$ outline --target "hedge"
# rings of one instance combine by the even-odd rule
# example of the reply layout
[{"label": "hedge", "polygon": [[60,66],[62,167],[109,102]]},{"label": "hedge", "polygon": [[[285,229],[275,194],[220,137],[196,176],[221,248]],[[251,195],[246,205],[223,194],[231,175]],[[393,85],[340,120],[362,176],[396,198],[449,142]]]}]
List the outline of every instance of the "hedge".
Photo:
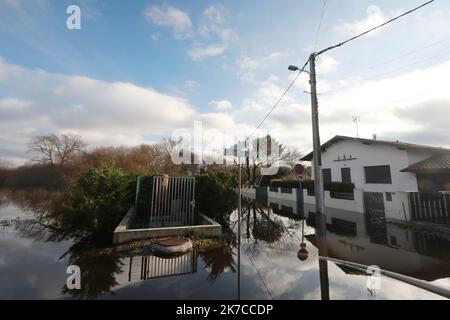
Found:
[{"label": "hedge", "polygon": [[[355,187],[353,183],[332,182],[323,184],[326,191],[344,193],[349,192],[353,192],[354,188]],[[278,180],[274,180],[270,183],[272,187],[291,188],[299,188],[299,180],[283,180],[285,181]],[[301,182],[302,189],[306,189],[310,191],[314,191],[315,186],[313,180],[306,180]]]}]

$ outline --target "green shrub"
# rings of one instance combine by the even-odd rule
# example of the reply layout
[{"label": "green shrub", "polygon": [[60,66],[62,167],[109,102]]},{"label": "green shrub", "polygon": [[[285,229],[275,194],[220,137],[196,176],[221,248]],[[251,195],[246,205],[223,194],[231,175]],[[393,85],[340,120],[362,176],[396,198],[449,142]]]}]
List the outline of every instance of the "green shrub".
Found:
[{"label": "green shrub", "polygon": [[214,219],[219,222],[223,222],[226,221],[227,217],[235,208],[237,201],[235,189],[235,180],[233,176],[224,172],[210,172],[203,175],[197,176],[198,199],[198,207],[200,212]]},{"label": "green shrub", "polygon": [[107,165],[103,167],[90,169],[81,175],[77,182],[65,195],[60,203],[56,204],[54,213],[58,238],[93,239],[106,239],[110,240],[113,232],[133,202],[135,183],[135,176],[115,167]]}]

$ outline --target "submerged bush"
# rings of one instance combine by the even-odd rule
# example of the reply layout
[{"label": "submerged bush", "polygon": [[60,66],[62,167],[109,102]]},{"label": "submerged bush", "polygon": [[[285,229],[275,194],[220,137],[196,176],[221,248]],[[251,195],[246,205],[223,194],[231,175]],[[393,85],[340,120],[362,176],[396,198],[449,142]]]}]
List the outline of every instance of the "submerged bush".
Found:
[{"label": "submerged bush", "polygon": [[55,205],[55,210],[53,214],[55,218],[55,229],[57,238],[93,239],[98,240],[111,240],[111,235],[133,202],[135,183],[135,176],[125,171],[107,165],[100,168],[96,168],[90,169],[81,175],[76,183],[63,197],[60,202]]}]

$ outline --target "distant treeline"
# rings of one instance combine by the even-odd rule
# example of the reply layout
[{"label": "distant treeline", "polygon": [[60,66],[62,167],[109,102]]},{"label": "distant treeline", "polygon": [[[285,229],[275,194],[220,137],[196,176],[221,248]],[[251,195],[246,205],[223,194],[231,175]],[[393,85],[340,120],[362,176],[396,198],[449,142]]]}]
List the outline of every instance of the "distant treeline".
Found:
[{"label": "distant treeline", "polygon": [[54,165],[44,165],[41,164],[37,165],[28,165],[12,169],[0,168],[0,187],[11,189],[24,189],[41,188],[49,190],[59,190],[64,189],[67,183],[63,173],[60,168]]},{"label": "distant treeline", "polygon": [[[151,145],[142,145],[134,147],[101,147],[88,151],[80,151],[73,154],[70,158],[62,163],[54,161],[33,161],[25,165],[16,168],[0,165],[0,188],[17,189],[21,189],[42,188],[48,190],[63,190],[79,178],[82,173],[92,168],[99,168],[105,165],[114,167],[136,175],[154,175],[167,174],[172,176],[193,174],[200,173],[198,165],[177,165],[172,162],[170,154],[170,147],[163,143]],[[215,165],[210,165],[207,169],[212,170],[227,171],[231,172],[234,168]]]}]

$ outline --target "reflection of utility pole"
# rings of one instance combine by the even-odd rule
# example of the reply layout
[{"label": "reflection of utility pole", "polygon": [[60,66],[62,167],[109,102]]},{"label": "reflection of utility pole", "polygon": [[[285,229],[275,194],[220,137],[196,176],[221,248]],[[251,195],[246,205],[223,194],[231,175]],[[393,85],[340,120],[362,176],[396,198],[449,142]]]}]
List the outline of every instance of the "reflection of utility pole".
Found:
[{"label": "reflection of utility pole", "polygon": [[240,300],[240,267],[241,239],[241,214],[242,210],[241,193],[242,182],[241,175],[241,162],[239,154],[238,157],[238,208],[238,246],[237,250],[238,250],[237,283],[237,300]]},{"label": "reflection of utility pole", "polygon": [[355,116],[353,117],[353,121],[356,125],[356,130],[358,139],[359,137],[359,128],[358,123],[360,122],[360,118],[359,116]]},{"label": "reflection of utility pole", "polygon": [[[321,298],[323,300],[328,300],[330,299],[329,294],[329,284],[327,260],[326,258],[319,257],[319,270],[320,278]],[[319,249],[320,251],[320,246]]]}]

